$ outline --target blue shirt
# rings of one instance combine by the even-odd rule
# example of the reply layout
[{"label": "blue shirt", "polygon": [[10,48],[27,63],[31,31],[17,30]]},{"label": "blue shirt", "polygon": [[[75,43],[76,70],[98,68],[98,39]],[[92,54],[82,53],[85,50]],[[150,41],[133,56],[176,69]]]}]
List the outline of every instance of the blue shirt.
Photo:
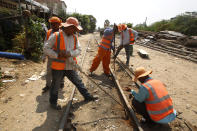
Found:
[{"label": "blue shirt", "polygon": [[[149,93],[147,89],[147,88],[142,85],[141,85],[138,93],[137,93],[134,91],[131,92],[135,99],[140,102],[140,103],[145,101],[145,100],[149,98]],[[159,121],[155,121],[158,123],[168,123],[174,120],[176,116],[176,111],[174,108],[174,112],[170,114],[164,118]],[[146,81],[153,79],[150,77],[146,79],[144,83],[148,82]]]},{"label": "blue shirt", "polygon": [[113,34],[113,29],[109,27],[104,30],[104,34],[102,35],[106,36],[109,36]]},{"label": "blue shirt", "polygon": [[[113,35],[113,29],[109,27],[107,27],[104,31],[103,36],[105,37]],[[111,45],[110,49],[114,49],[114,45],[113,47],[112,43],[114,39],[114,35],[111,40]],[[98,46],[101,47],[105,49],[108,49],[102,46]]]}]

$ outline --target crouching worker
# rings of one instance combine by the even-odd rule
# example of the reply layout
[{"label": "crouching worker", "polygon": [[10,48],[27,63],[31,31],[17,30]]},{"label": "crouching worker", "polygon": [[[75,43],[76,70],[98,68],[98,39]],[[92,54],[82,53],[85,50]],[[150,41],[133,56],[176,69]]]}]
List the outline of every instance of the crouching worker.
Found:
[{"label": "crouching worker", "polygon": [[69,17],[66,21],[66,22],[61,24],[61,29],[62,31],[57,32],[51,36],[44,46],[44,51],[48,56],[52,58],[52,62],[51,66],[52,70],[52,82],[50,92],[50,96],[49,101],[51,105],[52,108],[59,110],[61,109],[61,106],[57,104],[58,94],[58,89],[60,86],[61,80],[63,76],[65,76],[75,85],[86,101],[91,101],[97,99],[97,98],[90,95],[85,87],[83,82],[78,74],[75,70],[75,65],[72,63],[75,62],[77,63],[76,57],[81,54],[81,49],[79,41],[75,33],[81,31],[82,29],[77,19],[73,17]]},{"label": "crouching worker", "polygon": [[139,91],[137,94],[135,91],[131,90],[131,93],[134,97],[132,104],[136,111],[144,117],[141,122],[146,123],[153,124],[155,123],[166,124],[174,120],[176,116],[176,112],[173,106],[172,100],[169,95],[164,84],[161,81],[153,79],[148,75],[152,73],[152,71],[146,71],[145,68],[141,67],[140,67],[135,70],[135,76],[134,80],[136,83],[137,79],[143,84],[140,87]]}]

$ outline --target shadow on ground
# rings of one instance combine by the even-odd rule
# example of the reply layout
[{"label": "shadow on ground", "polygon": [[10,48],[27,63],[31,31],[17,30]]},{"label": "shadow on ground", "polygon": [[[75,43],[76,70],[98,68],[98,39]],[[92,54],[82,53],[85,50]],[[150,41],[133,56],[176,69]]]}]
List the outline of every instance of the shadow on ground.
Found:
[{"label": "shadow on ground", "polygon": [[[49,100],[49,92],[47,92],[43,94],[36,97],[36,100],[38,103],[36,111],[38,113],[42,113],[46,112],[47,113],[45,121],[39,126],[34,128],[32,131],[53,131],[58,129],[60,119],[63,112],[63,108],[61,111],[55,110],[50,107]],[[62,91],[59,90],[59,94],[58,98],[61,99],[63,99],[64,98],[63,93],[64,95],[64,91],[60,90]]]}]

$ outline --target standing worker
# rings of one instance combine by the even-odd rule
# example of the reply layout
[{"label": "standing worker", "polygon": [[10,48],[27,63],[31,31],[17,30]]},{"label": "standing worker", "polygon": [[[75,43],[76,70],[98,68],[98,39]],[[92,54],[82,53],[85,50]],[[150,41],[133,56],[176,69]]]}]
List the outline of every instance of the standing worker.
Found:
[{"label": "standing worker", "polygon": [[174,109],[173,108],[172,100],[167,91],[165,86],[161,81],[153,79],[148,75],[152,73],[152,71],[146,71],[144,67],[140,67],[136,69],[134,73],[135,75],[134,80],[136,83],[137,79],[143,84],[140,87],[139,91],[137,94],[135,91],[131,90],[131,93],[134,97],[132,104],[133,106],[139,114],[143,115],[144,118],[142,122],[146,123],[153,124],[157,123],[164,124],[168,123],[174,120],[176,116],[176,110]]},{"label": "standing worker", "polygon": [[114,56],[115,60],[116,58],[121,50],[122,50],[123,46],[125,48],[126,56],[126,65],[129,66],[130,58],[131,55],[132,57],[133,53],[133,47],[134,43],[138,36],[138,32],[130,28],[129,27],[128,29],[126,24],[120,24],[119,27],[120,27],[119,30],[121,32],[120,43],[120,44],[117,50],[115,55]]},{"label": "standing worker", "polygon": [[[49,20],[50,26],[51,24],[51,29],[47,31],[44,43],[46,43],[46,42],[52,34],[59,31],[59,25],[60,27],[62,20],[57,17],[51,17]],[[48,58],[47,65],[46,82],[46,86],[41,90],[43,90],[42,93],[44,93],[48,91],[50,89],[52,80],[51,67],[51,63],[52,61],[50,57],[48,57],[44,54],[42,60],[43,58],[43,62],[45,62],[46,58],[46,57]],[[64,86],[64,80],[62,80],[61,85],[62,89]]]},{"label": "standing worker", "polygon": [[[52,58],[52,62],[51,66],[52,70],[52,83],[50,91],[50,96],[49,101],[51,105],[52,108],[59,110],[61,109],[61,106],[57,104],[58,95],[58,91],[62,77],[65,76],[77,87],[79,91],[83,96],[86,101],[90,101],[98,99],[97,98],[90,95],[85,87],[85,86],[77,72],[73,69],[75,69],[75,65],[77,62],[76,58],[81,52],[81,47],[78,39],[75,33],[81,31],[82,29],[77,19],[73,17],[69,17],[66,21],[66,22],[61,24],[62,31],[56,33],[52,35],[46,43],[44,47],[44,51],[48,56]],[[73,61],[74,62],[76,63],[74,65]]]},{"label": "standing worker", "polygon": [[91,76],[93,71],[95,71],[98,67],[101,61],[102,61],[103,66],[104,74],[109,77],[110,75],[109,63],[110,64],[111,49],[115,49],[114,48],[112,45],[114,33],[116,33],[118,30],[118,28],[115,24],[113,28],[114,29],[107,27],[104,31],[104,35],[103,33],[102,39],[98,46],[98,52],[94,59],[93,60],[92,66],[91,66],[89,70],[90,72],[90,76]]}]

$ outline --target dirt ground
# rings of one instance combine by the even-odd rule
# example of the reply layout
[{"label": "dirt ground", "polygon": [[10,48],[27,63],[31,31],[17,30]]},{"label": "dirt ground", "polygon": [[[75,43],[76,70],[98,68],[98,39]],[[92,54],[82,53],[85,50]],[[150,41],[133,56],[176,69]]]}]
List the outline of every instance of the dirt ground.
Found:
[{"label": "dirt ground", "polygon": [[[145,67],[147,70],[151,70],[154,72],[150,75],[155,79],[161,80],[167,87],[167,89],[171,97],[172,97],[174,106],[176,110],[181,114],[178,116],[190,122],[193,126],[197,126],[197,102],[196,104],[197,96],[197,89],[196,91],[197,85],[196,87],[197,81],[197,64],[192,62],[169,55],[165,53],[160,52],[150,49],[138,45],[134,45],[134,54],[132,58],[131,56],[130,66],[131,64],[133,69],[134,69],[141,66]],[[149,53],[149,59],[145,59],[140,57],[138,54],[138,49],[143,49]],[[122,50],[119,57],[124,61],[126,61],[125,53],[124,50]]]},{"label": "dirt ground", "polygon": [[[3,72],[5,72],[13,77],[12,79],[17,79],[14,82],[4,83],[3,87],[0,90],[0,131],[53,131],[58,129],[59,123],[60,118],[63,111],[55,111],[49,107],[48,98],[48,93],[42,94],[42,89],[45,85],[45,81],[43,75],[46,68],[46,63],[36,63],[29,61],[12,60],[8,59],[0,58],[0,66]],[[135,45],[134,48],[134,55],[131,59],[131,64],[133,64],[133,68],[140,66],[144,66],[145,68],[153,70],[152,77],[160,80],[164,82],[167,86],[168,91],[171,96],[172,97],[175,109],[180,113],[179,117],[186,120],[192,124],[193,126],[197,125],[197,91],[195,90],[197,83],[197,64],[188,61],[183,59],[180,59],[170,55]],[[59,92],[59,103],[63,106],[65,106],[72,90],[74,86],[65,78],[65,83],[66,87]],[[92,34],[84,35],[79,38],[79,39],[83,49],[82,55],[87,45],[89,39],[93,37]],[[138,48],[146,50],[149,54],[150,59],[142,59],[137,53]],[[87,57],[83,66],[83,69],[86,70],[90,67],[91,61],[93,57],[95,52],[90,53],[91,54]],[[42,77],[39,79],[34,81],[30,80],[26,80],[34,75]],[[73,103],[79,102],[83,99],[81,95],[77,95]],[[125,54],[123,50],[118,57],[125,61]],[[93,94],[97,94],[98,89],[89,89]],[[87,103],[93,109],[95,103]],[[78,119],[84,119],[84,115],[87,116],[85,113]],[[87,79],[83,77],[84,83],[88,83]],[[98,75],[102,74],[102,72],[97,71]],[[78,59],[80,61],[82,57],[81,55]],[[84,112],[86,111],[81,110],[80,113]]]}]

